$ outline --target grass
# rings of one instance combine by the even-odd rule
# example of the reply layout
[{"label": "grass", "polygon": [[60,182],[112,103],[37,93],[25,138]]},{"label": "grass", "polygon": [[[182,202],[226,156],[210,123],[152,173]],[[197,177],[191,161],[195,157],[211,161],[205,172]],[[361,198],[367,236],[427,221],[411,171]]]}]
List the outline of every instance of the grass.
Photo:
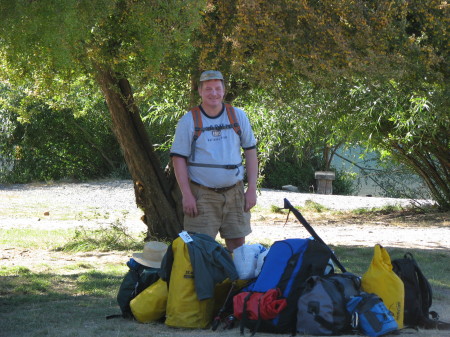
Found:
[{"label": "grass", "polygon": [[386,205],[386,206],[375,208],[358,208],[351,211],[351,213],[358,215],[365,215],[384,214],[388,214],[397,211],[401,211],[405,210],[405,208],[401,206],[397,205]]},{"label": "grass", "polygon": [[[293,206],[301,212],[307,212],[320,213],[327,212],[331,213],[336,216],[341,215],[349,214],[367,216],[373,216],[405,211],[417,213],[422,213],[431,211],[431,208],[417,208],[413,206],[408,207],[404,207],[399,205],[388,205],[380,207],[372,208],[360,208],[347,211],[336,210],[332,210],[321,204],[311,200],[306,200],[304,206]],[[287,214],[288,210],[271,204],[270,209],[270,213],[281,214]],[[263,210],[257,209],[255,210],[263,213]]]},{"label": "grass", "polygon": [[[153,331],[165,327],[159,323],[153,323],[144,325],[122,319],[106,320],[107,315],[121,313],[115,298],[126,269],[126,265],[109,263],[101,265],[86,263],[75,263],[64,267],[50,266],[45,272],[36,272],[24,266],[4,267],[0,268],[0,323],[2,327],[2,336],[151,336]],[[412,250],[423,271],[428,276],[433,288],[435,299],[449,300],[448,293],[450,289],[450,274],[446,263],[450,257],[450,252]],[[364,247],[332,247],[341,261],[350,271],[360,275],[366,271],[372,257],[373,249]],[[389,249],[391,257],[400,257],[405,253],[405,249]],[[190,334],[182,334],[183,330],[177,329],[178,335],[172,329],[161,336],[190,336]],[[209,332],[214,336],[219,332]]]},{"label": "grass", "polygon": [[95,250],[104,251],[119,250],[117,251],[141,250],[144,234],[129,233],[124,225],[118,220],[108,225],[97,229],[89,229],[81,226],[76,228],[49,230],[26,228],[18,228],[0,229],[0,245],[11,247],[18,247],[32,249],[44,249],[70,252],[91,251]]},{"label": "grass", "polygon": [[[106,263],[96,263],[91,259],[85,259],[76,253],[88,252],[95,256],[100,251],[108,252],[115,251],[129,252],[142,250],[143,237],[139,234],[129,234],[119,220],[106,227],[94,230],[79,228],[67,230],[9,229],[0,229],[0,247],[25,248],[29,250],[44,249],[68,256],[68,263],[59,263],[43,262],[39,265],[0,265],[0,336],[150,336],[154,335],[167,336],[201,336],[204,332],[167,329],[161,323],[141,324],[123,319],[105,320],[106,315],[121,313],[115,297],[124,276],[128,269],[125,264],[126,260]],[[433,299],[450,302],[450,252],[446,250],[435,250],[405,249],[386,247],[392,259],[401,258],[407,251],[411,251],[434,289]],[[373,255],[373,247],[341,246],[331,247],[347,270],[358,275],[363,275],[369,266]],[[322,212],[321,207],[310,204],[311,212]],[[270,239],[259,243],[270,246]],[[215,336],[220,332],[209,332]],[[279,210],[283,215],[286,210]],[[224,331],[223,335],[231,336]]]},{"label": "grass", "polygon": [[52,301],[60,301],[75,296],[87,296],[111,298],[115,296],[123,276],[127,270],[126,264],[84,265],[80,266],[79,263],[62,267],[58,266],[54,267],[49,266],[47,270],[40,272],[36,272],[24,266],[4,267],[0,267],[0,277],[2,281],[0,284],[0,313],[8,306],[15,306]]},{"label": "grass", "polygon": [[319,203],[315,202],[311,200],[307,200],[306,199],[305,204],[301,209],[301,210],[306,211],[314,211],[320,213],[329,210],[328,208],[324,206]]},{"label": "grass", "polygon": [[[442,250],[435,251],[414,249],[408,249],[392,248],[386,247],[391,259],[392,260],[403,257],[406,252],[411,252],[418,263],[422,271],[429,281],[432,286],[440,290],[450,291],[450,266],[446,261],[450,261],[450,252]],[[367,271],[373,256],[373,247],[355,247],[341,246],[339,247],[332,247],[340,262],[345,266],[347,270],[361,276]]]},{"label": "grass", "polygon": [[74,236],[68,242],[57,248],[59,250],[68,252],[89,251],[96,250],[103,251],[119,250],[117,251],[138,250],[142,250],[142,242],[144,238],[144,234],[139,235],[133,234],[129,234],[125,226],[120,221],[116,221],[108,226],[110,227],[90,230],[80,227],[74,231]]},{"label": "grass", "polygon": [[75,229],[66,229],[48,230],[29,228],[10,228],[8,229],[0,229],[0,245],[12,247],[19,247],[33,249],[47,249],[51,250],[56,248],[61,245],[65,244],[71,237],[75,235]]},{"label": "grass", "polygon": [[[326,211],[330,211],[328,210],[330,209],[318,203],[311,200],[306,200],[304,206],[294,206],[294,208],[296,208],[300,211],[311,211],[319,213]],[[271,213],[282,214],[287,214],[289,210],[273,205],[271,205],[270,210]]]}]

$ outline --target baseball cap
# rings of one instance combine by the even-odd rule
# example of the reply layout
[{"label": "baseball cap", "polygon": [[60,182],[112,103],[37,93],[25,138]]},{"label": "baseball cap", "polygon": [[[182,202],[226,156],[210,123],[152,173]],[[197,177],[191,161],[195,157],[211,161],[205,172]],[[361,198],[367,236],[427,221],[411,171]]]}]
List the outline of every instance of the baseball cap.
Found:
[{"label": "baseball cap", "polygon": [[200,82],[201,82],[209,80],[215,80],[215,79],[224,81],[222,73],[219,71],[209,70],[203,72],[200,77]]}]

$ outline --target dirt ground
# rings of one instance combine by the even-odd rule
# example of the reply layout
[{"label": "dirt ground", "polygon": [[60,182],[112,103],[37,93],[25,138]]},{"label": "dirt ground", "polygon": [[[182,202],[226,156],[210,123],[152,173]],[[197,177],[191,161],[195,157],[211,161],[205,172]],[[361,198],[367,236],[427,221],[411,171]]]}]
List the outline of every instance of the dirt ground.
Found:
[{"label": "dirt ground", "polygon": [[[391,247],[439,250],[450,250],[450,213],[432,213],[418,214],[414,212],[397,212],[373,215],[369,217],[348,213],[336,215],[331,212],[310,212],[303,214],[315,231],[326,243],[332,245],[373,247],[376,243],[386,247]],[[99,253],[83,252],[72,254],[47,250],[41,250],[12,247],[4,247],[0,252],[0,265],[9,266],[15,265],[28,266],[42,265],[46,263],[66,265],[76,262],[107,263],[119,262],[127,260],[127,253],[121,252],[103,252]],[[267,243],[288,238],[305,238],[311,235],[298,221],[292,213],[287,219],[287,214],[269,213],[265,210],[252,212],[252,232],[247,238],[247,242],[257,243]],[[81,226],[95,227],[97,220],[85,221],[67,221],[47,220],[43,219],[38,221],[19,219],[20,222],[25,222],[24,227],[53,229]],[[6,228],[10,227],[7,220],[3,219],[0,223],[0,228]],[[9,220],[9,224],[17,223],[17,219]],[[139,224],[141,230],[146,229],[143,225]],[[136,230],[137,225],[133,223],[133,229]]]}]

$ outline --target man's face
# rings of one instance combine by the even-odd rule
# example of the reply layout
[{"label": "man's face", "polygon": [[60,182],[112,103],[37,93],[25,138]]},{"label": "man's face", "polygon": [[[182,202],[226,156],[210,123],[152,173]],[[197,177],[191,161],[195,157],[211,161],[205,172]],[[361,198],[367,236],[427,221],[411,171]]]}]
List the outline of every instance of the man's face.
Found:
[{"label": "man's face", "polygon": [[203,82],[199,89],[199,93],[202,99],[202,104],[208,106],[215,107],[222,104],[223,99],[225,91],[224,90],[223,84],[221,80],[209,80]]}]

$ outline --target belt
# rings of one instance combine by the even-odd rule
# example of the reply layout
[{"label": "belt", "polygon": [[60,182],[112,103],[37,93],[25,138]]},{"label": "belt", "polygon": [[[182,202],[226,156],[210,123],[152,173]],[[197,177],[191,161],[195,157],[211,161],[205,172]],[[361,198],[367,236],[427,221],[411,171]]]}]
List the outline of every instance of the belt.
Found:
[{"label": "belt", "polygon": [[204,189],[213,191],[217,193],[222,193],[227,191],[235,187],[237,184],[232,185],[230,186],[218,188],[208,187],[200,184],[196,182],[191,180],[191,183]]}]

